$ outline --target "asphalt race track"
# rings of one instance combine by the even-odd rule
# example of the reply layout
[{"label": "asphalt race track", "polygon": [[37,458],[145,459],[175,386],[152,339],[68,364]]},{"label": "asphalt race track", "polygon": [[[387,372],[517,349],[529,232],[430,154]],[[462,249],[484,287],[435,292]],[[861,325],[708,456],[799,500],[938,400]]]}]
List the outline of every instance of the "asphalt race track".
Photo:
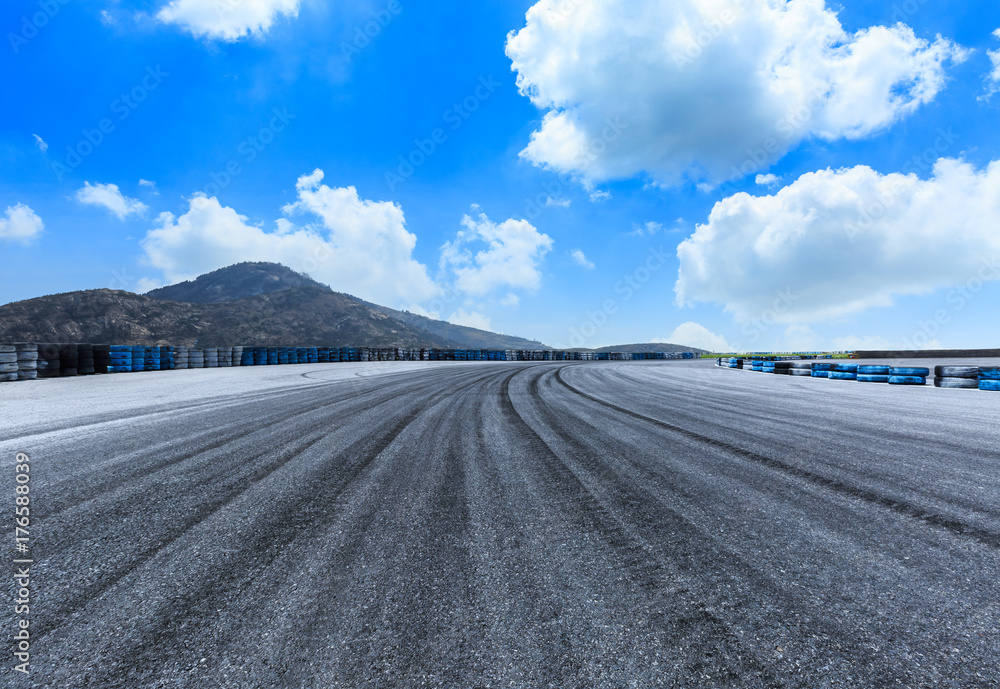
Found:
[{"label": "asphalt race track", "polygon": [[[5,652],[4,687],[468,687],[996,687],[1000,676],[1000,394],[862,384],[731,371],[699,362],[340,364],[148,373],[11,384],[0,389],[0,454],[6,519],[12,519],[15,452],[31,457],[31,675],[14,673],[11,653]],[[1,633],[12,638],[14,584],[7,576]]]}]

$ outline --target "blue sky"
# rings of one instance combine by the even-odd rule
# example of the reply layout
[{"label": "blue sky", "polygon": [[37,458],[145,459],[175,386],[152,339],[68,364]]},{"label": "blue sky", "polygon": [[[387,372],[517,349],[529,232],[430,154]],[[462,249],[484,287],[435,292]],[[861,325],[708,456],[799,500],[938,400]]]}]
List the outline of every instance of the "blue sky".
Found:
[{"label": "blue sky", "polygon": [[1000,96],[1000,7],[988,2],[787,3],[758,0],[559,0],[462,3],[447,1],[195,0],[15,0],[0,8],[2,96],[0,115],[0,303],[64,291],[105,287],[141,291],[243,260],[277,260],[344,291],[387,305],[569,347],[671,339],[695,346],[747,349],[996,346],[1000,336],[1000,163],[997,129]]}]

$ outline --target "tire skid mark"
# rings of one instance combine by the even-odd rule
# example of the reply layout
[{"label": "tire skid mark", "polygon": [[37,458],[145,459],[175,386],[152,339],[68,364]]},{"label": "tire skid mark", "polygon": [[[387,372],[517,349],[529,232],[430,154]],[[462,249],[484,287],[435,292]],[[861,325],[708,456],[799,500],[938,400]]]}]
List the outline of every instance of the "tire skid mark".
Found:
[{"label": "tire skid mark", "polygon": [[862,488],[791,465],[772,458],[664,421],[650,417],[606,401],[582,391],[563,380],[560,368],[555,375],[558,382],[573,393],[620,413],[655,425],[717,449],[833,491],[882,507],[932,526],[944,529],[956,535],[969,538],[994,549],[1000,548],[1000,534],[965,523],[961,521],[931,512],[916,505]]},{"label": "tire skid mark", "polygon": [[[690,595],[690,591],[682,585],[670,584],[676,577],[658,561],[651,547],[609,511],[592,491],[516,409],[510,396],[509,385],[512,375],[502,386],[501,402],[506,418],[522,429],[537,457],[545,459],[545,470],[551,478],[539,485],[560,487],[553,489],[564,499],[555,501],[565,518],[582,530],[597,537],[624,562],[623,572],[654,608],[663,612],[649,620],[675,637],[693,636],[706,627],[712,628],[712,633],[702,635],[709,649],[694,647],[685,659],[689,664],[688,669],[695,671],[706,662],[712,662],[716,653],[727,648],[743,648],[747,655],[739,657],[738,663],[713,669],[729,674],[728,680],[745,682],[753,675],[770,687],[784,686],[774,669],[741,641],[732,628]],[[538,375],[529,380],[529,392],[537,389]]]},{"label": "tire skid mark", "polygon": [[[40,525],[48,518],[54,517],[91,500],[98,496],[117,489],[126,482],[148,477],[164,469],[221,448],[229,444],[246,438],[254,433],[266,433],[270,431],[266,428],[248,433],[244,427],[238,428],[190,452],[183,452],[176,456],[136,465],[135,469],[115,473],[112,479],[95,483],[88,482],[89,493],[74,500],[63,500],[57,509],[40,513],[38,519]],[[324,400],[303,409],[297,409],[273,415],[269,414],[268,421],[269,426],[276,426],[295,418],[321,410],[334,407],[345,402],[358,400],[358,396],[330,401]],[[382,393],[382,397],[369,401],[358,411],[365,412],[395,399],[396,392]],[[196,435],[180,439],[181,444],[185,444],[193,437],[199,437],[203,435],[218,435],[218,430],[211,429]],[[148,451],[140,450],[129,454],[147,456]],[[422,390],[434,387],[431,382],[417,389]],[[105,471],[98,471],[100,475]]]},{"label": "tire skid mark", "polygon": [[[893,669],[884,667],[883,661],[855,638],[857,630],[836,624],[824,618],[824,610],[793,596],[787,591],[775,588],[767,578],[760,576],[752,566],[737,555],[727,550],[719,550],[708,556],[723,573],[721,579],[739,581],[733,570],[749,581],[749,585],[737,588],[767,590],[771,600],[779,599],[787,610],[800,610],[804,606],[813,612],[808,630],[797,629],[798,638],[807,638],[818,631],[826,637],[839,656],[846,658],[845,649],[850,649],[853,659],[850,665],[857,665],[862,658],[872,673],[879,675],[882,686],[906,686],[907,678],[897,674]],[[593,448],[571,432],[561,430],[561,416],[543,404],[539,404],[539,414],[547,420],[547,426],[565,446],[575,448],[574,457],[590,460],[585,469],[610,488],[606,493],[614,495],[634,513],[647,515],[647,520],[658,524],[671,523],[673,535],[681,534],[691,545],[712,540],[712,536],[703,532],[691,521],[665,503],[660,496],[647,491],[637,491],[635,483],[629,481],[610,468],[602,455],[596,454]],[[619,455],[615,458],[629,466],[646,480],[655,485],[664,485],[664,476],[626,456]],[[700,568],[705,568],[705,555],[689,546],[690,552],[685,555],[684,562],[691,563],[682,569],[701,579]],[[531,381],[529,388],[533,397],[540,400],[539,378]],[[558,372],[549,371],[543,376],[546,380],[557,376]],[[658,508],[655,519],[648,518],[652,511]]]},{"label": "tire skid mark", "polygon": [[[366,435],[325,460],[292,499],[281,502],[281,509],[269,515],[269,521],[282,525],[280,540],[269,530],[256,529],[239,539],[240,575],[221,584],[205,578],[196,585],[184,587],[182,595],[173,598],[146,621],[140,634],[142,638],[126,646],[127,656],[101,659],[101,672],[94,678],[99,686],[125,686],[119,683],[138,679],[129,671],[131,667],[155,668],[158,674],[165,669],[164,656],[183,646],[180,637],[198,637],[197,628],[207,625],[211,620],[198,613],[225,607],[231,588],[243,589],[243,581],[253,581],[255,573],[263,572],[300,538],[309,538],[337,519],[339,510],[323,510],[334,503],[372,466],[401,433],[419,417],[422,411],[453,392],[439,390],[415,412],[410,410],[376,438]],[[188,533],[192,528],[246,493],[244,488],[182,527],[169,542],[162,543],[141,563],[114,579],[117,583]],[[288,458],[283,464],[299,456],[327,436],[324,428],[313,441],[282,454]],[[104,586],[102,594],[112,587]]]}]

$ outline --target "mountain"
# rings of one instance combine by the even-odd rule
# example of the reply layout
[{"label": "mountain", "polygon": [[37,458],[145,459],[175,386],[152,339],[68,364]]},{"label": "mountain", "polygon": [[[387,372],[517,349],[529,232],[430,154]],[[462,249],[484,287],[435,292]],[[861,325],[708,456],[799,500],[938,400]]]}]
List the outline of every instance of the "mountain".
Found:
[{"label": "mountain", "polygon": [[280,264],[263,262],[244,262],[216,270],[200,276],[196,279],[152,290],[146,293],[147,297],[175,301],[204,304],[243,299],[294,288],[311,287],[332,291],[329,287],[305,275],[294,271]]},{"label": "mountain", "polygon": [[68,342],[221,347],[249,344],[263,346],[346,346],[502,349],[542,349],[547,347],[538,342],[435,321],[374,305],[331,289],[276,263],[243,263],[210,273],[193,280],[139,295],[130,292],[102,289],[52,295],[0,306],[0,341]]},{"label": "mountain", "polygon": [[641,343],[637,344],[618,345],[589,350],[579,350],[583,351],[608,352],[640,353],[661,352],[692,352],[696,354],[705,354],[710,353],[705,350],[682,345],[667,343]]}]

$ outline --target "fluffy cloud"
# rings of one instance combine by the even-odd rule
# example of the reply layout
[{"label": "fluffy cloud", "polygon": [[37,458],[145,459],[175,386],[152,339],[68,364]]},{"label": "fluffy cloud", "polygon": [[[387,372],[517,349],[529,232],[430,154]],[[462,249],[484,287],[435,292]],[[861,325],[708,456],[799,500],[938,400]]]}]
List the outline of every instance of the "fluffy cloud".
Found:
[{"label": "fluffy cloud", "polygon": [[528,10],[525,28],[509,35],[506,50],[522,93],[547,114],[520,155],[531,163],[578,176],[588,185],[647,173],[658,184],[669,185],[688,179],[715,183],[753,173],[771,164],[809,136],[830,140],[868,137],[932,100],[945,85],[945,63],[964,60],[968,52],[939,37],[932,42],[917,37],[907,25],[875,26],[849,35],[823,0],[748,0],[736,4],[728,0],[541,0]]},{"label": "fluffy cloud", "polygon": [[762,186],[771,186],[775,185],[779,182],[781,178],[776,175],[772,174],[758,174],[755,179],[755,184]]},{"label": "fluffy cloud", "polygon": [[391,306],[408,305],[434,296],[440,291],[427,275],[426,267],[411,257],[417,237],[406,230],[403,210],[394,203],[362,200],[354,187],[334,188],[321,184],[323,171],[317,170],[297,180],[298,201],[283,208],[287,214],[303,214],[316,221],[299,228],[284,218],[278,221],[276,230],[272,232],[251,225],[233,209],[221,206],[217,199],[198,196],[191,200],[189,211],[177,218],[168,213],[160,215],[157,227],[147,233],[143,245],[148,263],[162,271],[169,282],[190,279],[200,274],[241,261],[274,261],[306,273],[338,290]]},{"label": "fluffy cloud", "polygon": [[656,342],[669,343],[706,350],[710,352],[730,352],[731,348],[725,338],[710,331],[702,325],[692,322],[687,322],[676,327],[672,333],[663,339],[652,340]]},{"label": "fluffy cloud", "polygon": [[453,324],[465,326],[487,331],[491,330],[491,319],[484,315],[476,312],[468,312],[460,308],[448,317],[447,321]]},{"label": "fluffy cloud", "polygon": [[6,208],[5,216],[0,218],[0,240],[7,240],[27,245],[43,232],[44,224],[40,217],[29,207],[23,204],[16,204],[15,206]]},{"label": "fluffy cloud", "polygon": [[586,269],[591,270],[595,269],[595,264],[589,260],[587,258],[583,251],[579,249],[576,249],[570,252],[570,255],[577,264]]},{"label": "fluffy cloud", "polygon": [[[988,88],[987,93],[987,97],[991,96],[1000,90],[1000,50],[995,51],[987,51],[987,54],[991,61],[992,65],[992,69],[987,78]],[[1000,38],[1000,28],[993,33],[995,37]]]},{"label": "fluffy cloud", "polygon": [[85,186],[78,190],[75,196],[76,200],[83,204],[101,206],[123,220],[130,215],[141,215],[147,211],[148,207],[140,201],[124,196],[116,184],[98,184],[92,185],[85,181]]},{"label": "fluffy cloud", "polygon": [[179,25],[195,37],[215,39],[232,42],[246,36],[262,36],[269,30],[278,15],[297,16],[300,0],[173,0],[156,14],[161,22]]},{"label": "fluffy cloud", "polygon": [[893,296],[925,294],[941,287],[1000,279],[1000,162],[993,162],[983,171],[959,160],[940,159],[935,166],[933,179],[922,180],[915,175],[880,174],[865,166],[808,173],[773,195],[757,197],[742,193],[724,199],[714,206],[707,223],[702,225],[677,248],[681,266],[675,289],[679,305],[697,301],[720,303],[741,322],[749,322],[768,314],[772,321],[803,324],[893,304]]},{"label": "fluffy cloud", "polygon": [[[541,261],[552,248],[553,240],[539,231],[527,221],[510,219],[498,224],[493,222],[484,214],[480,214],[477,220],[467,215],[462,217],[462,228],[454,241],[445,243],[441,255],[441,269],[454,272],[456,289],[472,295],[483,295],[499,287],[509,287],[536,290],[541,284]],[[485,243],[486,247],[473,254],[467,245]]]}]

